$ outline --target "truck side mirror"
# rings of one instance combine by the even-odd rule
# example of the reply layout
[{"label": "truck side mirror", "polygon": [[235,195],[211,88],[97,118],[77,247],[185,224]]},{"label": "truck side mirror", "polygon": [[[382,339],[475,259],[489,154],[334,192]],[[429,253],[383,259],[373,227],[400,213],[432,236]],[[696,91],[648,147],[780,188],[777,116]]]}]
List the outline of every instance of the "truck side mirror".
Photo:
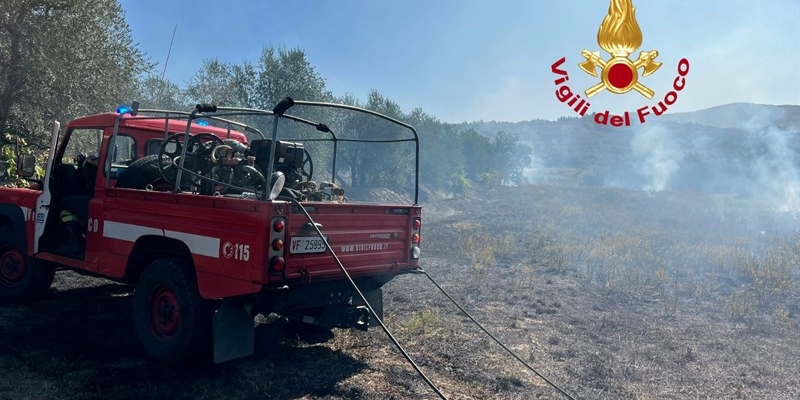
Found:
[{"label": "truck side mirror", "polygon": [[31,154],[22,154],[18,156],[17,163],[17,173],[20,177],[27,178],[32,177],[35,173],[35,165],[36,163],[35,156]]}]

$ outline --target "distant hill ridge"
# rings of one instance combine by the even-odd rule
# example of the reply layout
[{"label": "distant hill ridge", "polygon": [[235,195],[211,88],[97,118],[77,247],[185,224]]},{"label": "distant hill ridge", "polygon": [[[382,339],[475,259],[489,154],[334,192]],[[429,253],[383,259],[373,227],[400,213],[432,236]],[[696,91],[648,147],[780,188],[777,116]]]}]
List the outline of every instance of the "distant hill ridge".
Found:
[{"label": "distant hill ridge", "polygon": [[758,197],[782,209],[800,211],[800,105],[769,105],[745,103],[734,103],[691,112],[668,114],[627,129],[598,125],[588,115],[583,118],[562,118],[556,121],[537,120],[518,122],[476,122],[459,125],[464,129],[473,129],[480,134],[492,137],[499,131],[517,135],[522,143],[532,148],[534,160],[526,175],[528,182],[570,186],[604,186],[651,190],[675,190],[733,194]]},{"label": "distant hill ridge", "polygon": [[[650,120],[647,122],[670,122],[682,124],[696,124],[722,128],[738,128],[749,125],[756,126],[775,126],[790,130],[800,130],[800,105],[771,105],[740,102],[727,104],[689,112],[671,113]],[[510,133],[519,133],[521,127],[526,131],[550,127],[561,122],[579,120],[573,116],[553,121],[540,119],[516,122],[494,121],[480,121],[457,124],[467,128],[472,128],[483,134],[492,136],[499,131]],[[583,119],[589,119],[588,115]]]},{"label": "distant hill ridge", "polygon": [[749,124],[764,125],[769,124],[787,129],[794,130],[800,129],[800,105],[771,105],[747,103],[733,103],[690,112],[666,114],[660,118],[666,121],[680,123],[692,123],[723,128],[735,128]]}]

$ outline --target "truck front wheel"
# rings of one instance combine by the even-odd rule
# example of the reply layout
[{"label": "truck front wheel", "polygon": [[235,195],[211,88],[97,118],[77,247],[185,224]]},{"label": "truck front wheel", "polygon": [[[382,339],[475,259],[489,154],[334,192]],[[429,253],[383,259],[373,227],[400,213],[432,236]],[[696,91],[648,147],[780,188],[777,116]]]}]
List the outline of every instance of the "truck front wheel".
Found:
[{"label": "truck front wheel", "polygon": [[167,258],[153,261],[143,272],[136,287],[133,302],[134,325],[138,337],[147,353],[157,362],[170,365],[174,365],[189,361],[205,361],[209,359],[211,347],[211,322],[212,310],[208,302],[200,297],[194,272],[186,260],[179,258]]},{"label": "truck front wheel", "polygon": [[46,294],[54,279],[54,268],[29,257],[12,245],[6,244],[0,244],[0,299],[27,300],[35,299]]}]

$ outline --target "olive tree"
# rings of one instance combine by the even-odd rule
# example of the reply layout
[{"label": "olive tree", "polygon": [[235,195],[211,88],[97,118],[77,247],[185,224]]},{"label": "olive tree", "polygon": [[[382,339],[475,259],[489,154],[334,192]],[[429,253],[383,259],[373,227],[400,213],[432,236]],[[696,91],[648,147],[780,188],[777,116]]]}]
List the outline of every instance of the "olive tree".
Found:
[{"label": "olive tree", "polygon": [[30,145],[42,147],[46,142],[48,122],[54,119],[69,120],[79,115],[109,110],[131,93],[135,93],[137,78],[152,67],[134,44],[121,7],[116,0],[0,0],[0,80],[0,145],[8,143],[15,136],[26,139]]}]

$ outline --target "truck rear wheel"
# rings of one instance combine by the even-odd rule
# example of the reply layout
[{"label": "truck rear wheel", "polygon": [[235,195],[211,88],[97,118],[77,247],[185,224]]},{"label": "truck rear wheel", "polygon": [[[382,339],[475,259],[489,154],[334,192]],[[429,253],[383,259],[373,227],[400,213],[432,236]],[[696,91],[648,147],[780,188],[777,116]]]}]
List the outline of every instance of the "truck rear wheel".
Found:
[{"label": "truck rear wheel", "polygon": [[31,258],[26,255],[13,245],[5,244],[0,244],[0,299],[29,300],[41,297],[46,294],[53,281],[55,271],[53,267]]},{"label": "truck rear wheel", "polygon": [[212,310],[208,301],[202,299],[198,291],[195,275],[187,260],[179,258],[167,258],[153,261],[143,272],[136,287],[133,302],[133,314],[136,333],[145,350],[157,362],[170,365],[175,365],[189,361],[209,361],[211,346],[211,322]]}]

